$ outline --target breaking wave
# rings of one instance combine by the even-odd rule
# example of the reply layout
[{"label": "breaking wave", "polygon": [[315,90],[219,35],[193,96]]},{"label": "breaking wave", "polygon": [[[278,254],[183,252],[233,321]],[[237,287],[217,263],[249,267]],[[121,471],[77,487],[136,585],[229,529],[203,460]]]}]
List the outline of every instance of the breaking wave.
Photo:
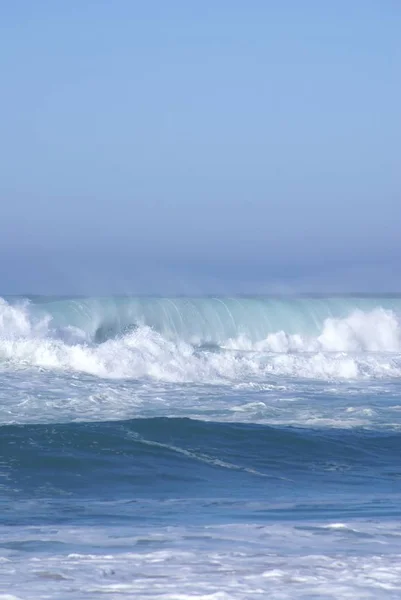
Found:
[{"label": "breaking wave", "polygon": [[148,377],[167,381],[219,381],[248,378],[262,378],[270,374],[318,378],[401,377],[401,327],[399,315],[400,299],[347,298],[243,299],[204,298],[192,299],[149,298],[26,299],[0,300],[0,360],[3,367],[37,367],[84,372],[98,377],[132,378]]}]

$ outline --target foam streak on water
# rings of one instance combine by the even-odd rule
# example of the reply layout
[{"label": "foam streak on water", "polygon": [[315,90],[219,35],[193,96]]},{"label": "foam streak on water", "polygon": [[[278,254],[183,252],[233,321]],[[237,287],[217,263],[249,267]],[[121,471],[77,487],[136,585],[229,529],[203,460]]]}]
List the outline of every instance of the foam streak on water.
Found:
[{"label": "foam streak on water", "polygon": [[[5,532],[15,546],[32,543],[32,557],[22,554],[15,560],[11,549],[1,564],[4,577],[1,584],[5,589],[8,584],[17,598],[36,598],[46,594],[52,598],[118,598],[209,599],[234,600],[260,596],[281,599],[304,598],[399,598],[401,591],[401,569],[399,549],[400,532],[399,523],[389,523],[383,528],[367,523],[330,523],[324,527],[306,523],[302,527],[292,524],[267,526],[245,525],[201,528],[178,528],[151,530],[129,529],[124,532],[110,528],[106,537],[103,531],[95,528],[39,530]],[[47,550],[34,550],[38,538]]]},{"label": "foam streak on water", "polygon": [[252,597],[287,598],[399,598],[401,594],[401,473],[399,465],[401,439],[401,300],[397,298],[35,298],[0,298],[0,598],[88,598],[243,599]]}]

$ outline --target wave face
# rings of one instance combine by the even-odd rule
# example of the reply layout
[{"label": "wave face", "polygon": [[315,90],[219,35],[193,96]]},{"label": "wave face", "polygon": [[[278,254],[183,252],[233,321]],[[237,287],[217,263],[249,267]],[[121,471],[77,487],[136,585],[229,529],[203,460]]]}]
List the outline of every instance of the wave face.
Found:
[{"label": "wave face", "polygon": [[[106,501],[114,497],[159,500],[168,495],[197,499],[218,498],[231,501],[231,488],[236,488],[236,501],[269,492],[268,504],[297,488],[298,501],[303,497],[305,503],[310,504],[310,493],[314,486],[321,500],[324,495],[333,501],[336,497],[338,484],[342,486],[342,493],[352,496],[356,487],[365,489],[366,499],[379,480],[381,492],[393,497],[400,474],[398,454],[401,442],[401,433],[392,431],[370,432],[359,429],[347,431],[339,429],[325,432],[287,427],[269,427],[258,425],[227,423],[210,423],[188,419],[155,418],[113,422],[56,424],[50,427],[46,425],[1,426],[0,451],[2,457],[0,475],[8,480],[7,491],[3,490],[9,501],[35,498],[50,486],[51,497],[75,497],[80,500],[91,498]],[[371,507],[372,514],[381,510],[376,504]],[[396,509],[401,516],[399,505],[395,501]],[[322,492],[322,479],[326,491]]]},{"label": "wave face", "polygon": [[0,299],[0,362],[7,364],[83,372],[100,377],[129,378],[147,377],[169,381],[216,381],[258,377],[271,373],[317,378],[344,378],[401,376],[401,328],[400,322],[401,300],[396,298],[296,298],[292,299],[228,298],[112,298],[60,299]]},{"label": "wave face", "polygon": [[[319,336],[327,326],[326,334],[330,334],[330,326],[334,327],[337,321],[345,323],[355,335],[355,339],[332,341],[322,339],[322,345],[328,349],[399,350],[401,341],[399,325],[394,319],[401,314],[401,298],[372,297],[366,298],[339,297],[329,298],[291,298],[285,299],[265,298],[131,298],[127,297],[55,299],[45,298],[2,300],[0,318],[0,334],[27,334],[34,328],[38,334],[43,327],[54,333],[75,334],[89,342],[100,343],[125,334],[138,327],[148,326],[167,339],[184,341],[193,344],[223,344],[229,340],[242,336],[252,343],[259,342],[278,332],[283,332],[288,336]],[[385,329],[386,320],[396,331],[392,337]],[[363,322],[363,315],[371,315],[370,321]],[[351,315],[355,315],[354,319],[346,321]],[[364,327],[372,330],[363,332]]]}]

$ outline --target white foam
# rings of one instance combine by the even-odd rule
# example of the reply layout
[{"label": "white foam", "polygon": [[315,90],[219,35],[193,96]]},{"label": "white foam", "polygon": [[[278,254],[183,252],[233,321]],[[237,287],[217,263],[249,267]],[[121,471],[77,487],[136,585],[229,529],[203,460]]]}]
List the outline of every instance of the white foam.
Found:
[{"label": "white foam", "polygon": [[29,310],[29,303],[25,301],[15,306],[9,304],[4,299],[0,297],[0,340],[15,340],[35,337],[40,338],[44,336],[48,333],[51,319],[50,315],[46,315],[41,318],[34,320]]},{"label": "white foam", "polygon": [[371,377],[401,377],[401,336],[399,320],[392,311],[379,308],[367,313],[358,310],[344,319],[326,319],[321,333],[315,337],[287,334],[283,331],[269,334],[266,339],[254,343],[242,336],[227,340],[221,352],[201,351],[179,339],[167,339],[149,327],[143,326],[125,335],[97,345],[89,344],[83,331],[68,326],[61,331],[53,328],[49,315],[34,319],[27,304],[12,306],[0,298],[0,358],[4,366],[11,368],[38,367],[48,369],[80,372],[104,378],[151,378],[157,380],[183,382],[219,382],[245,380],[260,380],[272,374],[315,379],[353,379]]},{"label": "white foam", "polygon": [[[59,598],[67,596],[73,600],[104,595],[110,597],[161,598],[165,600],[192,599],[244,600],[255,596],[285,599],[315,597],[334,598],[362,598],[381,599],[401,596],[400,523],[377,523],[365,521],[356,521],[342,524],[319,523],[255,525],[247,524],[195,527],[171,527],[154,530],[138,525],[119,528],[80,527],[0,528],[1,538],[4,542],[30,543],[32,549],[39,540],[42,548],[47,545],[47,551],[14,551],[10,554],[0,582],[0,591],[12,590],[20,598]],[[77,551],[69,550],[72,543]]]},{"label": "white foam", "polygon": [[[400,326],[394,313],[378,309],[369,313],[357,312],[344,319],[326,321],[320,334],[315,337],[290,336],[279,332],[259,342],[252,343],[244,337],[227,341],[224,350],[200,350],[179,339],[168,339],[149,327],[143,326],[122,336],[95,345],[84,340],[84,332],[54,329],[52,320],[45,314],[35,317],[27,304],[12,306],[0,298],[0,422],[45,422],[79,420],[122,419],[143,416],[184,416],[204,419],[315,426],[354,427],[397,423],[398,392],[390,386],[401,379],[401,352],[389,351],[397,347]],[[338,345],[342,344],[343,352],[327,350]]]}]

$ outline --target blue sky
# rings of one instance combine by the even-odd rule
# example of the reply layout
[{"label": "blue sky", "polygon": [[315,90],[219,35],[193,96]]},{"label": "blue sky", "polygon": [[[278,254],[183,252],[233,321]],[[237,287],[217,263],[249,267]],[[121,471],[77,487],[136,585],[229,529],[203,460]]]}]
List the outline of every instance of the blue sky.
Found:
[{"label": "blue sky", "polygon": [[1,115],[0,176],[0,280],[2,293],[42,292],[53,293],[167,292],[174,293],[331,290],[401,290],[400,182],[401,100],[401,5],[398,0],[338,0],[330,3],[313,0],[187,2],[183,0],[47,1],[16,0],[3,5],[0,26]]}]

